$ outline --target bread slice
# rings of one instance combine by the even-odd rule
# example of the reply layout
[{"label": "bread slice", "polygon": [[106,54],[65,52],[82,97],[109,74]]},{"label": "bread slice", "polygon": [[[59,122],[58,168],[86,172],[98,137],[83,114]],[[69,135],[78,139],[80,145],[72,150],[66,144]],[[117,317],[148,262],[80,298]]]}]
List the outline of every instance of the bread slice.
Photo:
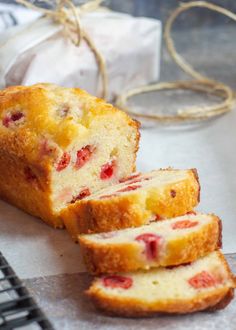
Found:
[{"label": "bread slice", "polygon": [[55,227],[62,227],[63,223],[59,215],[60,211],[69,204],[100,189],[115,183],[135,170],[135,161],[139,138],[138,123],[132,120],[128,115],[102,100],[94,97],[82,90],[75,88],[64,88],[51,84],[38,84],[31,86],[16,86],[0,91],[0,196],[4,199],[33,215],[40,217],[48,223]]},{"label": "bread slice", "polygon": [[164,266],[177,265],[191,262],[221,247],[221,222],[219,218],[213,215],[208,215],[207,214],[189,214],[168,220],[156,222],[136,228],[127,229],[105,233],[89,235],[80,235],[79,241],[87,268],[90,273],[95,274],[121,272],[134,271],[140,269],[148,269],[153,267]]},{"label": "bread slice", "polygon": [[77,240],[79,234],[106,232],[131,227],[137,227],[149,223],[150,220],[168,218],[182,215],[191,210],[198,204],[199,200],[200,187],[196,169],[184,170],[164,169],[166,170],[157,170],[144,174],[134,174],[119,184],[111,186],[72,204],[62,211],[61,215],[67,229],[73,238]]},{"label": "bread slice", "polygon": [[190,313],[198,311],[219,309],[223,308],[232,300],[236,281],[223,255],[218,251],[214,251],[192,263],[187,265],[178,266],[172,269],[164,268],[159,268],[147,271],[140,271],[133,273],[122,273],[114,275],[107,275],[95,280],[87,292],[88,295],[99,309],[109,314],[121,316],[126,316],[139,317],[151,315],[158,312],[165,313]]}]

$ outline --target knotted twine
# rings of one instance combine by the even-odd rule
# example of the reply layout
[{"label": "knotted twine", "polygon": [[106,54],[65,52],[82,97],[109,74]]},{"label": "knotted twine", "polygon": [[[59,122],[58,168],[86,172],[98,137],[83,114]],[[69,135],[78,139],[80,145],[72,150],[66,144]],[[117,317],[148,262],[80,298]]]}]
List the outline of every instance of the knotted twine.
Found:
[{"label": "knotted twine", "polygon": [[[232,110],[235,101],[233,90],[227,85],[205,76],[196,71],[176,50],[171,34],[172,26],[178,16],[183,12],[195,7],[200,7],[207,8],[222,14],[236,21],[236,14],[224,8],[205,1],[195,1],[187,3],[183,3],[173,11],[167,20],[164,31],[164,39],[169,53],[176,64],[186,73],[191,76],[195,80],[187,81],[162,82],[133,89],[126,92],[117,97],[116,104],[131,115],[141,118],[154,120],[158,122],[175,122],[189,120],[202,120],[221,115]],[[170,89],[179,89],[190,90],[215,95],[223,99],[220,103],[212,105],[198,106],[183,110],[178,110],[175,115],[149,114],[136,112],[128,107],[127,104],[128,99],[139,94]]]},{"label": "knotted twine", "polygon": [[[101,3],[105,0],[93,0],[86,3],[77,7],[74,5],[72,0],[57,0],[53,1],[45,0],[41,0],[40,2],[50,7],[48,8],[43,8],[33,3],[28,0],[16,0],[18,3],[23,5],[28,8],[41,12],[45,16],[51,18],[55,22],[62,25],[64,29],[65,34],[72,42],[75,46],[79,47],[83,39],[87,44],[90,49],[94,54],[98,66],[99,74],[101,75],[102,89],[102,93],[101,97],[105,99],[107,98],[108,82],[107,72],[106,68],[105,61],[101,53],[96,46],[91,38],[82,27],[81,20],[81,16],[89,12],[91,12],[101,8]],[[52,1],[55,6],[52,7]]]},{"label": "knotted twine", "polygon": [[[162,122],[170,122],[183,121],[191,119],[207,119],[212,117],[221,115],[232,110],[234,103],[234,91],[227,85],[205,76],[196,71],[176,50],[171,34],[172,25],[178,16],[183,12],[191,8],[198,7],[207,8],[222,14],[236,21],[236,15],[232,12],[224,8],[205,1],[194,1],[182,4],[173,11],[167,20],[164,31],[164,38],[169,53],[177,65],[186,73],[195,79],[191,81],[185,81],[163,82],[151,85],[141,87],[130,90],[118,96],[116,104],[126,112],[137,117],[150,119]],[[95,56],[102,79],[102,97],[106,99],[108,86],[108,81],[106,67],[104,59],[102,55],[86,32],[81,26],[81,15],[98,9],[104,0],[93,0],[77,7],[74,5],[72,0],[55,0],[56,8],[48,9],[40,7],[32,3],[28,0],[15,0],[19,3],[27,7],[41,12],[63,26],[67,37],[78,47],[83,38]],[[195,106],[190,109],[180,110],[174,115],[150,114],[138,113],[128,108],[127,103],[129,98],[139,94],[155,91],[165,90],[168,89],[186,89],[215,95],[223,99],[221,103],[205,106]],[[50,6],[52,1],[46,0],[40,1]]]}]

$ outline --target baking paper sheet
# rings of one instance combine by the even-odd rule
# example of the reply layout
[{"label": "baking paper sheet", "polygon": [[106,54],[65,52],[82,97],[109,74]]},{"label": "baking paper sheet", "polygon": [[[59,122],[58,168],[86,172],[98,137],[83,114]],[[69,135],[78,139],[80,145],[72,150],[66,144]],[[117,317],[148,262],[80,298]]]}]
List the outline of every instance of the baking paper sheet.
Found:
[{"label": "baking paper sheet", "polygon": [[[0,35],[0,88],[13,85],[30,85],[40,82],[54,83],[62,86],[71,87],[78,86],[94,95],[101,96],[102,88],[97,64],[93,53],[86,43],[82,41],[80,47],[76,47],[71,41],[64,37],[63,26],[54,23],[50,18],[43,17],[28,25],[22,25],[8,29]],[[161,27],[160,21],[147,18],[138,18],[125,14],[107,11],[89,13],[82,16],[82,26],[104,58],[109,84],[107,100],[112,100],[122,91],[156,81],[159,77],[160,61]]]},{"label": "baking paper sheet", "polygon": [[42,221],[31,216],[0,200],[0,250],[17,273],[20,278],[27,278],[57,274],[80,272],[85,270],[79,252],[79,246],[73,242],[65,230],[56,230],[43,223]]}]

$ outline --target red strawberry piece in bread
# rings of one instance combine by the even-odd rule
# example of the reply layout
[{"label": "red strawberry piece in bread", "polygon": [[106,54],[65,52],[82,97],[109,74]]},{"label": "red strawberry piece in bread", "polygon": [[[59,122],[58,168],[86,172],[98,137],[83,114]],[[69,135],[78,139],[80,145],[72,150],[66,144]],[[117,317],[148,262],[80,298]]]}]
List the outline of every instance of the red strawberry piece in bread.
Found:
[{"label": "red strawberry piece in bread", "polygon": [[134,185],[132,186],[128,186],[124,188],[117,191],[118,193],[121,192],[126,192],[135,190],[142,187],[140,186],[142,185]]},{"label": "red strawberry piece in bread", "polygon": [[130,181],[139,177],[140,177],[141,173],[136,173],[132,175],[131,175],[128,177],[120,179],[119,182],[122,183]]},{"label": "red strawberry piece in bread", "polygon": [[64,152],[60,160],[56,166],[56,170],[58,171],[62,171],[63,170],[69,165],[71,157],[69,153],[65,152]]},{"label": "red strawberry piece in bread", "polygon": [[18,111],[9,115],[7,115],[3,118],[2,123],[5,127],[9,127],[11,123],[17,122],[18,121],[25,116],[24,115],[22,112]]},{"label": "red strawberry piece in bread", "polygon": [[100,177],[102,180],[106,180],[109,179],[113,176],[116,166],[116,161],[114,160],[111,161],[105,164],[101,167]]},{"label": "red strawberry piece in bread", "polygon": [[145,246],[145,252],[148,260],[156,259],[158,256],[159,248],[163,241],[163,237],[160,236],[152,233],[144,233],[146,234],[142,234],[136,237],[135,240],[138,241],[144,242]]},{"label": "red strawberry piece in bread", "polygon": [[89,196],[90,194],[91,196],[91,193],[89,189],[90,188],[85,187],[87,188],[82,189],[78,195],[74,197],[73,198],[71,201],[71,203],[74,203],[78,200],[82,200],[84,198]]},{"label": "red strawberry piece in bread", "polygon": [[176,229],[185,229],[189,228],[194,227],[197,225],[198,225],[198,221],[184,220],[180,220],[182,221],[178,221],[173,224],[172,224],[171,228],[175,230]]},{"label": "red strawberry piece in bread", "polygon": [[75,165],[76,170],[77,169],[79,169],[85,165],[90,159],[95,149],[95,148],[90,145],[88,145],[84,147],[77,151],[77,157]]},{"label": "red strawberry piece in bread", "polygon": [[126,277],[118,275],[111,275],[103,278],[103,283],[105,287],[113,288],[117,288],[128,289],[132,286],[133,282],[132,278],[128,277]]},{"label": "red strawberry piece in bread", "polygon": [[132,191],[136,190],[137,189],[142,187],[139,185],[135,185],[133,186],[128,186],[119,190],[115,193],[110,194],[106,195],[104,195],[100,196],[100,199],[108,198],[112,197],[117,196],[117,193]]},{"label": "red strawberry piece in bread", "polygon": [[197,289],[206,288],[214,286],[219,282],[213,275],[206,271],[202,271],[194,276],[188,280],[188,282],[193,288]]}]

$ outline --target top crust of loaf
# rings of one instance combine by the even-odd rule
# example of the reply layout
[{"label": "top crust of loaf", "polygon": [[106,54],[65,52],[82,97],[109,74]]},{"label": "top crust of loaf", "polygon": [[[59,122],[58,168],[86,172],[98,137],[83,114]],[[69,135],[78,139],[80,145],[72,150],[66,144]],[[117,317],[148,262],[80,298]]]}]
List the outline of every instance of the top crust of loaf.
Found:
[{"label": "top crust of loaf", "polygon": [[[22,157],[31,162],[35,161],[38,162],[38,150],[42,139],[48,139],[54,143],[60,148],[65,149],[74,140],[84,136],[84,135],[97,118],[101,119],[107,116],[112,116],[113,120],[121,121],[121,125],[125,123],[137,129],[139,125],[138,122],[134,121],[125,113],[117,109],[103,100],[92,96],[80,89],[76,88],[65,88],[52,84],[38,84],[31,86],[13,86],[0,91],[0,149],[17,157]],[[3,123],[4,118],[10,113],[17,113],[23,113],[23,122],[15,127],[5,127]],[[137,132],[137,150],[138,146],[139,135]]]}]

